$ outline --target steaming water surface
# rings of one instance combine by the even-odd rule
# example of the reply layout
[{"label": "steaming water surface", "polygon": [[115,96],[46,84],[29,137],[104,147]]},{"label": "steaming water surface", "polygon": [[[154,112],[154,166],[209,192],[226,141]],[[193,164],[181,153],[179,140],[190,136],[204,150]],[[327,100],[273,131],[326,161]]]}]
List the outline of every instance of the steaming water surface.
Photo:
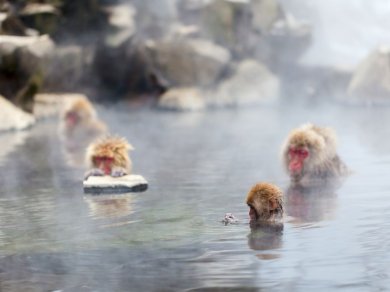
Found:
[{"label": "steaming water surface", "polygon": [[[256,291],[262,288],[275,291],[375,291],[390,288],[389,248],[390,236],[390,181],[387,174],[390,165],[389,130],[390,108],[357,108],[335,107],[301,108],[259,108],[213,111],[198,113],[176,113],[147,110],[130,111],[118,108],[100,109],[101,116],[110,126],[112,132],[126,136],[136,149],[132,154],[135,172],[145,176],[150,184],[148,192],[111,196],[85,196],[82,189],[83,168],[68,164],[69,157],[61,147],[57,133],[57,122],[51,121],[43,122],[29,132],[2,136],[0,191],[0,248],[0,290],[25,291],[158,291],[229,288],[245,291]],[[339,153],[354,172],[339,189],[318,190],[307,193],[298,190],[287,192],[288,180],[282,169],[279,159],[280,146],[289,130],[307,121],[335,127],[339,136]],[[264,229],[251,232],[244,200],[249,188],[257,181],[270,181],[286,189],[287,217],[283,232]],[[241,224],[224,226],[220,221],[226,212],[233,212],[240,220]]]}]

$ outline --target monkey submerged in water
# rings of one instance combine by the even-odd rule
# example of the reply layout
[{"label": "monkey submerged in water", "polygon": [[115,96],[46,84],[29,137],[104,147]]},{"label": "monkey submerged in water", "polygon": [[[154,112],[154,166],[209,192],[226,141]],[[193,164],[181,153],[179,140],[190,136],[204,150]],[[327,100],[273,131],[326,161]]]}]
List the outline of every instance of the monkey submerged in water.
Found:
[{"label": "monkey submerged in water", "polygon": [[283,163],[290,176],[292,182],[302,184],[310,184],[314,179],[321,180],[316,182],[326,182],[330,179],[339,177],[348,174],[348,169],[336,153],[336,136],[332,129],[325,127],[319,127],[312,124],[306,124],[292,131],[291,131],[283,148]]},{"label": "monkey submerged in water", "polygon": [[107,137],[101,138],[91,144],[90,145],[87,150],[86,159],[90,169],[85,175],[85,181],[90,176],[98,176],[109,175],[113,177],[118,177],[130,174],[132,165],[127,151],[133,150],[132,145],[128,143],[126,139],[120,137],[108,136]]},{"label": "monkey submerged in water", "polygon": [[249,214],[251,224],[264,222],[277,221],[282,219],[283,215],[283,194],[281,190],[277,187],[269,183],[258,183],[252,187],[247,196],[246,202],[250,209]]}]

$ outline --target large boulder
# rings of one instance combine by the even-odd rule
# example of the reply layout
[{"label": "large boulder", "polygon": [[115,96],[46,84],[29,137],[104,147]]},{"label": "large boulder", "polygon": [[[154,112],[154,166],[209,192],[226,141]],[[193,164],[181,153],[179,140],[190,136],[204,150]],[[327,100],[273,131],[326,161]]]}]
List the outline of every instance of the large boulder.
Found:
[{"label": "large boulder", "polygon": [[81,87],[85,87],[86,84],[82,82],[84,77],[89,73],[89,71],[93,54],[90,50],[79,45],[62,45],[64,46],[59,46],[53,51],[46,56],[43,68],[44,74],[45,76],[42,91],[75,91]]},{"label": "large boulder", "polygon": [[220,79],[221,75],[227,67],[231,58],[229,51],[224,48],[204,39],[195,39],[180,38],[176,39],[172,39],[155,42],[149,45],[152,63],[156,70],[174,86],[197,86],[206,87],[212,85]]},{"label": "large boulder", "polygon": [[31,127],[35,123],[35,119],[32,115],[22,111],[7,100],[4,97],[0,96],[0,132],[14,130],[22,130]]},{"label": "large boulder", "polygon": [[260,31],[261,33],[265,33],[269,32],[275,23],[279,20],[283,18],[283,11],[277,0],[252,0],[250,5],[252,13],[252,25],[255,29]]},{"label": "large boulder", "polygon": [[390,47],[386,46],[382,46],[373,52],[359,64],[354,73],[348,87],[348,101],[353,102],[373,104],[380,103],[390,103]]},{"label": "large boulder", "polygon": [[158,106],[163,109],[181,111],[195,111],[199,110],[204,109],[206,105],[205,103],[205,99],[203,95],[200,90],[192,87],[183,87],[179,88],[173,88],[164,93],[159,99]]},{"label": "large boulder", "polygon": [[107,44],[113,47],[117,47],[121,45],[128,40],[135,34],[136,30],[135,18],[136,14],[136,9],[132,5],[128,4],[122,4],[120,5],[114,5],[105,7],[105,11],[107,12],[108,16],[108,23],[111,29],[109,33],[106,38],[106,44]]},{"label": "large boulder", "polygon": [[312,34],[311,26],[305,21],[297,19],[292,14],[285,14],[284,17],[274,22],[266,37],[267,42],[269,43],[276,61],[281,64],[284,63],[296,63],[303,54],[308,49],[311,44]]},{"label": "large boulder", "polygon": [[136,20],[140,33],[149,37],[154,38],[160,38],[165,35],[166,32],[170,30],[171,25],[177,22],[178,15],[177,10],[176,4],[177,0],[135,0],[133,2],[137,10]]},{"label": "large boulder", "polygon": [[53,5],[45,3],[28,3],[19,11],[18,15],[20,19],[27,27],[34,28],[42,34],[48,34],[52,35],[56,32],[60,24],[60,13],[58,9]]},{"label": "large boulder", "polygon": [[0,35],[0,92],[9,99],[13,101],[26,111],[32,112],[32,106],[33,96],[40,90],[44,76],[44,65],[46,58],[54,49],[54,43],[48,36],[26,37]]},{"label": "large boulder", "polygon": [[262,104],[273,104],[278,100],[280,91],[280,83],[278,78],[264,65],[254,60],[248,59],[238,64],[236,71],[230,78],[228,78],[221,83],[214,94],[210,94],[209,104],[216,106],[236,106]]}]

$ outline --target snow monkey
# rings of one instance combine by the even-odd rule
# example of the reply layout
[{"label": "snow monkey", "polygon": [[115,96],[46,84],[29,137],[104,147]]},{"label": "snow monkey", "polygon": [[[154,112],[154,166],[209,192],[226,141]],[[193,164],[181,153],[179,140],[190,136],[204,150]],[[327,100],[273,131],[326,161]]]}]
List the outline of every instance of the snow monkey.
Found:
[{"label": "snow monkey", "polygon": [[75,140],[71,142],[77,143],[79,141],[86,139],[94,139],[98,136],[106,132],[107,128],[105,124],[98,120],[96,112],[93,106],[89,100],[84,96],[79,96],[72,98],[68,101],[62,114],[61,121],[61,132],[66,139]]},{"label": "snow monkey", "polygon": [[65,158],[68,164],[73,167],[84,167],[85,155],[86,149],[91,142],[97,138],[104,135],[107,131],[106,125],[99,120],[98,120],[96,112],[93,106],[86,96],[82,95],[72,95],[64,101],[64,109],[61,114],[59,131],[62,142]]},{"label": "snow monkey", "polygon": [[283,193],[279,188],[272,184],[262,182],[264,183],[258,183],[252,187],[247,196],[246,202],[250,209],[249,213],[251,224],[257,222],[272,221],[276,221],[283,218]]},{"label": "snow monkey", "polygon": [[305,185],[315,181],[324,183],[330,179],[339,177],[348,173],[347,168],[336,153],[336,139],[335,134],[332,129],[324,127],[319,127],[312,124],[305,124],[300,127],[291,131],[283,148],[283,163],[290,176],[292,182]]},{"label": "snow monkey", "polygon": [[86,159],[90,169],[85,176],[85,180],[90,176],[97,176],[110,175],[114,177],[118,177],[130,174],[132,165],[128,153],[129,150],[133,150],[133,147],[124,138],[112,136],[105,136],[107,137],[100,138],[91,144],[87,149]]}]

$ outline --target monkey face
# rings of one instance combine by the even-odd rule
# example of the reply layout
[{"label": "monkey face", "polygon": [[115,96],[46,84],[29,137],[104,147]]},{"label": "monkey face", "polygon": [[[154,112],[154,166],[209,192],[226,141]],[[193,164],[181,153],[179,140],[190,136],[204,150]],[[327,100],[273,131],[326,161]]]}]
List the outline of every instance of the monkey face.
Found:
[{"label": "monkey face", "polygon": [[273,198],[271,198],[272,199],[250,202],[247,203],[250,209],[249,211],[249,215],[251,223],[259,221],[264,221],[276,219],[282,216],[283,210],[281,203],[277,200]]},{"label": "monkey face", "polygon": [[304,168],[305,162],[308,158],[310,153],[308,147],[304,146],[292,146],[289,148],[288,155],[288,168],[291,176],[294,177],[298,177],[302,175],[303,175]]},{"label": "monkey face", "polygon": [[77,113],[73,111],[70,111],[66,113],[65,118],[66,124],[68,128],[72,128],[76,126],[79,122],[80,121],[80,117]]},{"label": "monkey face", "polygon": [[101,169],[106,175],[110,175],[111,173],[112,168],[114,160],[112,157],[102,156],[95,156],[94,158],[93,156],[93,161],[94,167]]}]

